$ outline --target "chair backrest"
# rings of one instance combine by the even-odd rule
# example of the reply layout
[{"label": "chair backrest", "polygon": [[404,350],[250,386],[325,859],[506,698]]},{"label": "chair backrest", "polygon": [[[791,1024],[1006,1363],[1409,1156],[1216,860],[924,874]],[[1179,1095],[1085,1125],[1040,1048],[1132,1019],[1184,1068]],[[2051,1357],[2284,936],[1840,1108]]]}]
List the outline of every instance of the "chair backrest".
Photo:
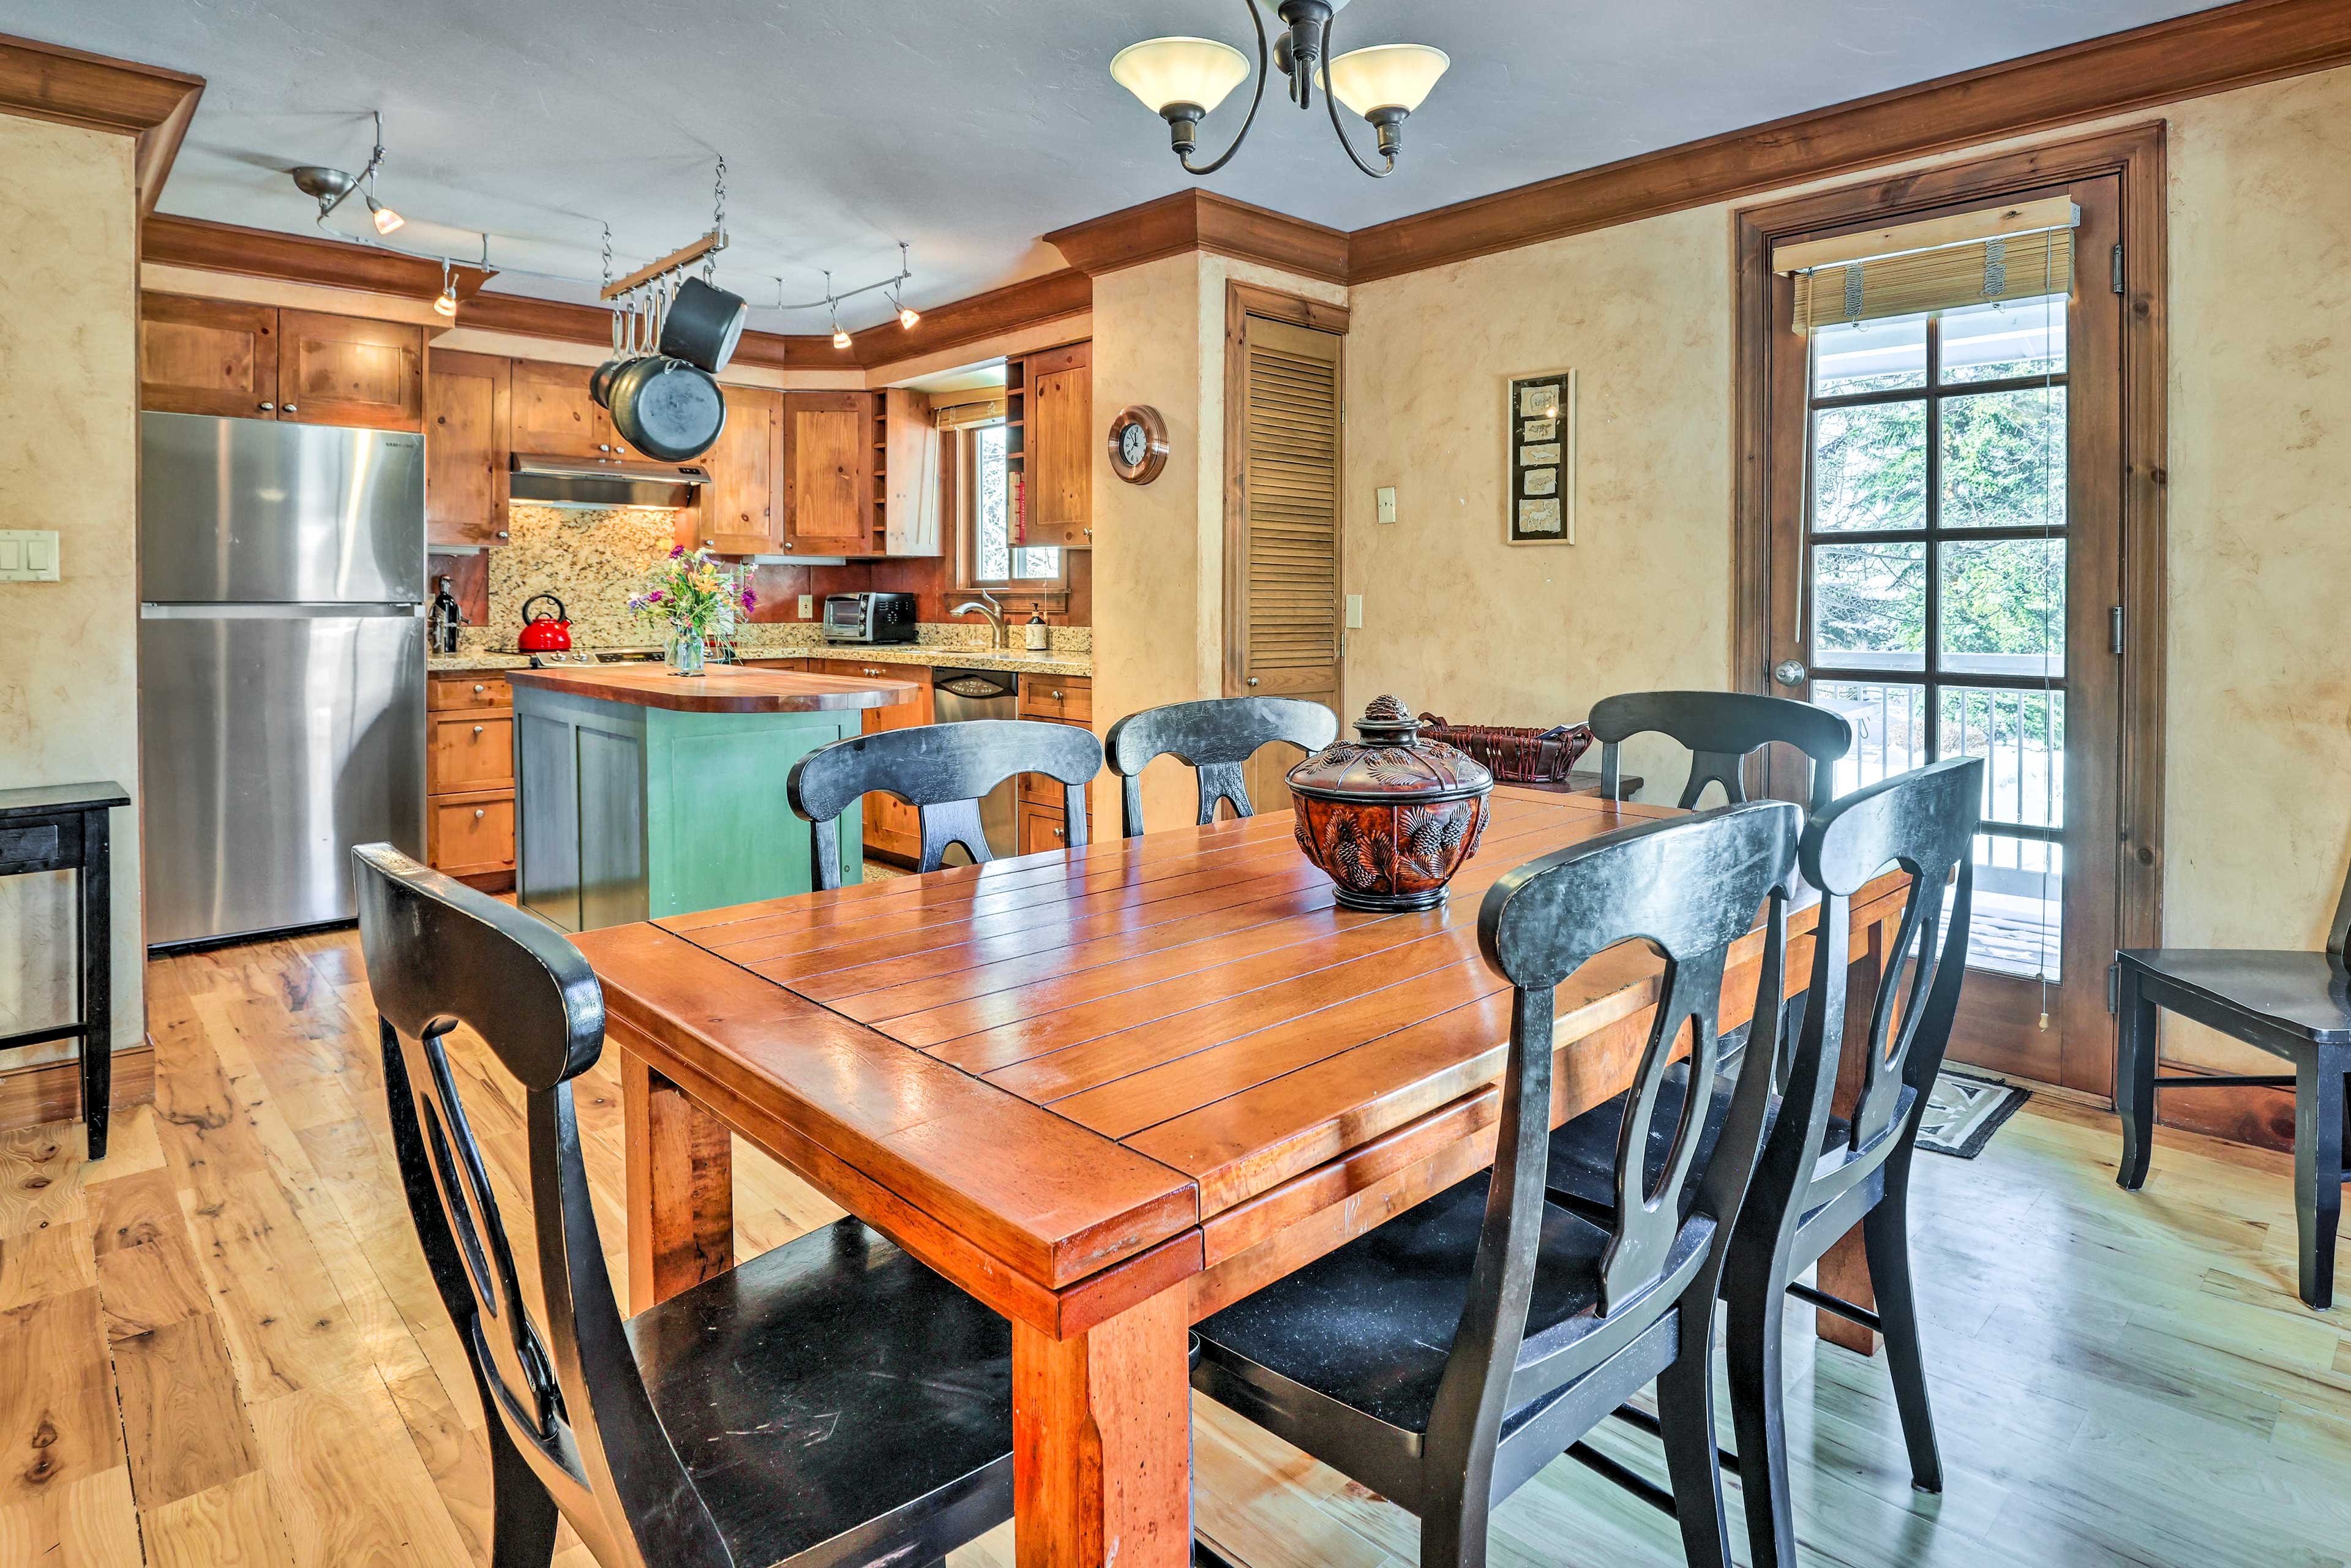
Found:
[{"label": "chair backrest", "polygon": [[1144,768],[1158,756],[1173,755],[1197,771],[1199,825],[1213,821],[1219,799],[1230,804],[1237,817],[1251,817],[1254,808],[1246,788],[1243,767],[1262,745],[1286,741],[1311,753],[1330,746],[1338,735],[1338,716],[1323,705],[1301,699],[1279,697],[1238,697],[1170,704],[1125,716],[1110,728],[1104,747],[1108,768],[1123,779],[1122,825],[1124,837],[1144,832],[1140,779]]},{"label": "chair backrest", "polygon": [[1593,705],[1587,723],[1602,745],[1602,794],[1620,800],[1620,745],[1635,735],[1656,732],[1670,737],[1693,753],[1691,770],[1678,803],[1684,809],[1695,807],[1708,784],[1719,784],[1729,803],[1744,802],[1743,765],[1748,756],[1773,741],[1793,746],[1810,758],[1809,808],[1816,812],[1834,797],[1834,764],[1849,751],[1854,735],[1848,720],[1822,707],[1786,698],[1732,692],[1666,691],[1614,695]]},{"label": "chair backrest", "polygon": [[[1629,828],[1562,849],[1509,873],[1487,893],[1479,913],[1479,938],[1487,962],[1513,984],[1513,1011],[1496,1158],[1468,1304],[1439,1387],[1438,1419],[1448,1432],[1491,1433],[1505,1409],[1561,1385],[1623,1346],[1693,1290],[1713,1294],[1724,1248],[1761,1142],[1783,986],[1786,897],[1802,815],[1792,804],[1770,800]],[[1630,940],[1643,942],[1666,960],[1655,1017],[1627,1103],[1615,1161],[1616,1219],[1600,1267],[1600,1326],[1536,1362],[1520,1356],[1545,1209],[1556,987],[1599,952]],[[1711,1082],[1720,1059],[1719,1009],[1732,945],[1749,934],[1768,901],[1752,1046],[1743,1061],[1727,1122],[1703,1169],[1696,1169],[1708,1096],[1687,1094],[1666,1170],[1653,1186],[1645,1176],[1650,1129],[1677,1040],[1688,1037],[1691,1082]],[[1698,1195],[1686,1218],[1678,1196],[1694,1176]]]},{"label": "chair backrest", "polygon": [[[1958,758],[1892,777],[1834,801],[1810,820],[1799,850],[1802,873],[1822,894],[1802,1023],[1790,1059],[1782,1111],[1771,1132],[1756,1184],[1757,1226],[1791,1223],[1851,1187],[1917,1136],[1924,1104],[1944,1058],[1964,977],[1972,902],[1972,847],[1980,819],[1985,767],[1981,758]],[[1821,1156],[1846,1028],[1853,897],[1888,868],[1899,868],[1912,878],[1896,933],[1886,949],[1861,1053],[1865,1074],[1844,1144]]]},{"label": "chair backrest", "polygon": [[786,784],[791,809],[810,822],[818,887],[832,890],[842,883],[836,819],[868,792],[883,791],[916,808],[923,831],[918,872],[938,870],[949,844],[960,843],[977,863],[994,859],[982,828],[978,800],[998,784],[1024,771],[1048,775],[1064,785],[1067,845],[1075,848],[1086,843],[1085,785],[1102,769],[1102,748],[1091,732],[1074,726],[1028,720],[981,720],[881,731],[845,738],[812,751],[793,766]]},{"label": "chair backrest", "polygon": [[[605,1021],[601,989],[584,957],[550,925],[425,868],[386,843],[353,850],[361,946],[378,1012],[391,1130],[410,1210],[433,1276],[471,1362],[483,1407],[544,1485],[599,1563],[616,1568],[656,1563],[716,1567],[731,1560],[704,1502],[653,1412],[613,1296],[584,1173],[570,1082],[600,1056]],[[530,1269],[519,1267],[443,1043],[458,1024],[472,1028],[525,1093]]]}]

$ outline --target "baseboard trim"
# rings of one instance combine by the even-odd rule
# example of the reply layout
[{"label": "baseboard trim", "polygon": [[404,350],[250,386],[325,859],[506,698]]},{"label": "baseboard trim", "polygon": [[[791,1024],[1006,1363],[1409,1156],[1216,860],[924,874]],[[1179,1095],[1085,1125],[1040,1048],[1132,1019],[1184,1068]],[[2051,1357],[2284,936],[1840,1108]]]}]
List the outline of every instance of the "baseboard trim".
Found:
[{"label": "baseboard trim", "polygon": [[[78,1063],[71,1061],[16,1068],[0,1073],[0,1132],[78,1118],[80,1113],[79,1071]],[[151,1034],[143,1045],[114,1052],[110,1104],[115,1111],[151,1102],[155,1098],[155,1045]]]}]

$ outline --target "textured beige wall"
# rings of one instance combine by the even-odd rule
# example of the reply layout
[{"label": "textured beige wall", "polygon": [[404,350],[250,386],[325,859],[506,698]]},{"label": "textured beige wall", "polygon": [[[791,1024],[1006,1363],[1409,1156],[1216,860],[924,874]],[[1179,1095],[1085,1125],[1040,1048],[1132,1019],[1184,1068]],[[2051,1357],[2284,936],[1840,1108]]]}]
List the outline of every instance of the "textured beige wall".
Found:
[{"label": "textured beige wall", "polygon": [[[1727,684],[1731,577],[1731,207],[1726,204],[1355,287],[1350,349],[1346,583],[1366,598],[1366,625],[1350,647],[1349,702],[1391,688],[1417,706],[1489,722],[1547,723],[1581,718],[1592,700],[1617,689]],[[2170,308],[2166,940],[2182,945],[2314,946],[2323,934],[2351,846],[2351,644],[2342,632],[2351,584],[2351,70],[2335,70],[2186,102],[2159,112],[2168,123]],[[1513,548],[1501,543],[1504,458],[1497,413],[1510,375],[1567,367],[1579,371],[1578,545]],[[2169,1032],[2166,1049],[2199,1062],[2262,1060],[2204,1031]],[[1631,758],[1658,799],[1687,774],[1668,747]],[[1374,522],[1374,487],[1398,486],[1399,523]]]},{"label": "textured beige wall", "polygon": [[[62,580],[55,583],[0,583],[0,788],[111,778],[138,794],[135,565],[136,227],[130,138],[1,115],[0,121],[0,526],[58,530]],[[71,880],[61,875],[0,879],[0,1033],[63,1021],[74,1013]],[[140,856],[136,813],[113,813],[115,1042],[119,1049],[143,1039]],[[10,1067],[67,1052],[14,1053]]]}]

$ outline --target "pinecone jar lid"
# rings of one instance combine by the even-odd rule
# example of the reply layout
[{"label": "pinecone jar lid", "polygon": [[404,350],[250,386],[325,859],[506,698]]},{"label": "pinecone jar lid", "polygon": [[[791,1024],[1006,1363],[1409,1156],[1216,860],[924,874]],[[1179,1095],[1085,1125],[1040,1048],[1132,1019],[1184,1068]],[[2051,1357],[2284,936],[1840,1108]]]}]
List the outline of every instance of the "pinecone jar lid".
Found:
[{"label": "pinecone jar lid", "polygon": [[1311,861],[1333,879],[1337,902],[1345,908],[1381,913],[1431,909],[1446,900],[1447,882],[1476,852],[1489,818],[1492,775],[1486,767],[1447,744],[1419,740],[1420,721],[1393,695],[1374,700],[1355,727],[1359,739],[1336,743],[1296,765],[1286,777],[1295,800],[1297,842]]},{"label": "pinecone jar lid", "polygon": [[1332,800],[1426,801],[1449,800],[1489,793],[1494,779],[1489,768],[1444,742],[1418,739],[1421,722],[1399,698],[1384,694],[1372,701],[1355,725],[1357,741],[1340,740],[1293,767],[1286,776],[1291,792]]}]

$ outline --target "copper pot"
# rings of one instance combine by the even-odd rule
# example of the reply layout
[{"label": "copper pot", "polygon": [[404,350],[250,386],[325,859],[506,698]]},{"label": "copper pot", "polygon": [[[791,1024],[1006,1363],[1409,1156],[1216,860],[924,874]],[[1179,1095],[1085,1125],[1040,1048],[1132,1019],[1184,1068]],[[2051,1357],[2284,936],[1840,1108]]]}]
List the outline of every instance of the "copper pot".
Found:
[{"label": "copper pot", "polygon": [[1338,742],[1291,768],[1286,778],[1295,800],[1296,838],[1306,856],[1335,882],[1337,903],[1351,909],[1389,912],[1432,908],[1447,900],[1447,883],[1475,852],[1489,818],[1492,775],[1487,768],[1448,745],[1419,738],[1420,723],[1396,696],[1380,695],[1355,724],[1358,740]]}]

